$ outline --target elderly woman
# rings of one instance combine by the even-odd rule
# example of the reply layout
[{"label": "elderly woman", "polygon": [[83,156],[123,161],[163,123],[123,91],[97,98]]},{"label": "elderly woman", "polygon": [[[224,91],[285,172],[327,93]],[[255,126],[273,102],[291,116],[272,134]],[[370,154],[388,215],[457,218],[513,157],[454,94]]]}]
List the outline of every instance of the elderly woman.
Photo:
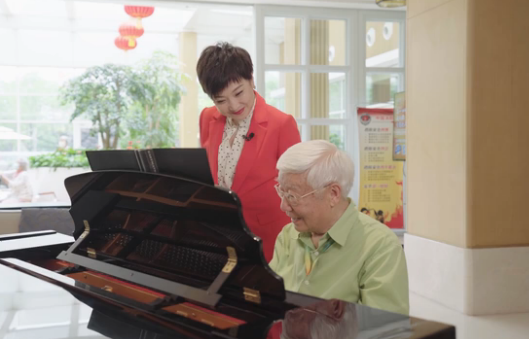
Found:
[{"label": "elderly woman", "polygon": [[244,218],[251,231],[262,239],[265,259],[271,261],[275,240],[284,225],[288,222],[288,217],[279,209],[280,201],[275,192],[274,186],[277,175],[276,164],[280,156],[287,148],[300,141],[300,136],[295,119],[271,106],[254,90],[253,67],[250,56],[246,50],[226,43],[221,43],[215,46],[209,46],[202,52],[197,65],[197,72],[200,83],[204,91],[213,101],[216,106],[203,109],[200,118],[200,142],[207,152],[212,175],[216,184],[236,192],[241,200]]},{"label": "elderly woman", "polygon": [[340,299],[398,313],[407,314],[409,310],[407,269],[403,250],[397,237],[389,228],[359,211],[348,197],[353,181],[354,165],[346,154],[327,141],[317,140],[295,145],[288,149],[280,158],[277,165],[279,172],[277,192],[281,199],[281,208],[291,219],[291,223],[285,226],[277,238],[273,259],[269,266],[284,279],[285,289],[326,299]]},{"label": "elderly woman", "polygon": [[9,195],[1,202],[6,203],[31,202],[33,197],[33,191],[28,171],[28,162],[24,159],[17,159],[18,169],[10,176],[3,174],[0,175],[1,180],[8,186],[11,191]]}]

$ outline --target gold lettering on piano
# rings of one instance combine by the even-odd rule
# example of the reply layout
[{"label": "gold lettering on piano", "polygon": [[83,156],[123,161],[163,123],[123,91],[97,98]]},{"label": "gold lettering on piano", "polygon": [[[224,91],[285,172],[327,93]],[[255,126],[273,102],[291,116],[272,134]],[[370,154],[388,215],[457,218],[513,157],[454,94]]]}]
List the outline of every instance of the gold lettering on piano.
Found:
[{"label": "gold lettering on piano", "polygon": [[236,266],[237,264],[237,255],[235,249],[229,246],[225,249],[227,249],[228,255],[228,260],[222,270],[222,272],[227,273],[231,273]]},{"label": "gold lettering on piano", "polygon": [[261,302],[260,292],[259,291],[244,287],[244,296],[246,301],[249,301],[255,303],[260,304]]}]

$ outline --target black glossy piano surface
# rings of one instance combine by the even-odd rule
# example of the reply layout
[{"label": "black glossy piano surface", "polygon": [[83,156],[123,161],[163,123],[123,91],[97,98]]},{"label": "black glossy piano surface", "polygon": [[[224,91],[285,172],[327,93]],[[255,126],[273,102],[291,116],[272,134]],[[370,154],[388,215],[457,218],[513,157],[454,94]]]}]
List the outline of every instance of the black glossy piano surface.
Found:
[{"label": "black glossy piano surface", "polygon": [[71,212],[76,228],[73,238],[50,232],[0,237],[0,276],[7,278],[0,280],[0,338],[166,338],[455,338],[455,327],[422,320],[336,300],[324,300],[285,291],[282,279],[270,270],[262,255],[260,239],[253,236],[244,222],[239,200],[234,193],[196,182],[166,175],[116,171],[85,173],[68,179],[65,184],[72,200]]}]

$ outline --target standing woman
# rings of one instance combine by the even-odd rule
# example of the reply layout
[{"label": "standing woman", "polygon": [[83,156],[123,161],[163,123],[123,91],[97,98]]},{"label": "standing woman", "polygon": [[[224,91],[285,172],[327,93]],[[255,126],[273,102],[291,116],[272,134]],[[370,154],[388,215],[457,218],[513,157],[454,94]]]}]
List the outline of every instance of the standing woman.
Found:
[{"label": "standing woman", "polygon": [[280,209],[280,200],[274,187],[277,176],[276,163],[284,151],[300,141],[300,135],[294,118],[267,104],[263,98],[254,90],[253,67],[249,53],[245,50],[227,43],[207,47],[202,53],[197,64],[197,72],[200,83],[204,91],[213,101],[216,106],[203,109],[200,116],[200,143],[207,151],[209,163],[215,184],[235,191],[241,200],[244,218],[251,231],[262,239],[266,261],[271,261],[277,235],[290,220]]}]

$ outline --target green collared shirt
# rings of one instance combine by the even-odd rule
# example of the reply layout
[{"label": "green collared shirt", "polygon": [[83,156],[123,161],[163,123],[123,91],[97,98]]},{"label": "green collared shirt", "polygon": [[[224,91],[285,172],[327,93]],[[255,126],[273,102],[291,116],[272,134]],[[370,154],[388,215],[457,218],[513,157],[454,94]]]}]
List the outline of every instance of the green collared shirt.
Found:
[{"label": "green collared shirt", "polygon": [[[351,200],[349,206],[341,217],[320,240],[317,249],[313,246],[310,233],[298,233],[292,223],[285,226],[276,240],[273,258],[269,265],[279,275],[283,277],[286,289],[292,291],[327,299],[339,299],[397,313],[409,314],[408,274],[403,249],[396,235],[386,226],[359,211]],[[307,248],[312,260],[312,271],[306,276],[305,259]],[[335,242],[324,252],[319,252],[330,237]]]}]

